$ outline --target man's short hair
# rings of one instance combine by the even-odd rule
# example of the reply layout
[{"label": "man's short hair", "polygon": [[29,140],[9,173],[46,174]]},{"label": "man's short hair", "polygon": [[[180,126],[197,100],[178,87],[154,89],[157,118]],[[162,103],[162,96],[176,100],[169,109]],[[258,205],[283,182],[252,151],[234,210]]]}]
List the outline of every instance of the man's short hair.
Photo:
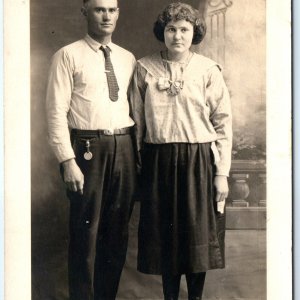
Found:
[{"label": "man's short hair", "polygon": [[[83,4],[85,4],[91,0],[83,0]],[[118,1],[117,0],[117,2],[118,2]]]},{"label": "man's short hair", "polygon": [[166,26],[170,21],[174,21],[185,20],[189,22],[193,25],[194,29],[194,33],[192,41],[192,44],[199,44],[203,39],[206,33],[206,24],[204,19],[200,12],[189,5],[181,2],[175,2],[177,3],[172,3],[167,6],[158,16],[156,21],[154,24],[153,31],[155,36],[159,41],[164,42],[164,30]]}]

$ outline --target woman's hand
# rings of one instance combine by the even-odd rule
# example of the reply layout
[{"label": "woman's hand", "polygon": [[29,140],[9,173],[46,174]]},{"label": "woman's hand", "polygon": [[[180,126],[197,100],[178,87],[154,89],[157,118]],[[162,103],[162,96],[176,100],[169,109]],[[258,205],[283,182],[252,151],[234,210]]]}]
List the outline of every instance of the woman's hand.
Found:
[{"label": "woman's hand", "polygon": [[225,200],[228,196],[229,189],[228,186],[227,177],[225,176],[220,175],[216,175],[214,179],[214,184],[216,191],[216,201],[218,202],[225,201]]}]

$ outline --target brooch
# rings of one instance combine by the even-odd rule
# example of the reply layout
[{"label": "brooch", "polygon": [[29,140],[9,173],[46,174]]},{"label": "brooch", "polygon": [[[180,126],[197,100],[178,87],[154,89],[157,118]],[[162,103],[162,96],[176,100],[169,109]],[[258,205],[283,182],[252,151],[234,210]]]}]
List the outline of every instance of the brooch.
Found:
[{"label": "brooch", "polygon": [[160,77],[158,81],[158,89],[161,90],[166,90],[168,94],[174,96],[179,94],[181,89],[183,88],[183,84],[184,82],[185,81],[181,80],[172,81],[165,77]]}]

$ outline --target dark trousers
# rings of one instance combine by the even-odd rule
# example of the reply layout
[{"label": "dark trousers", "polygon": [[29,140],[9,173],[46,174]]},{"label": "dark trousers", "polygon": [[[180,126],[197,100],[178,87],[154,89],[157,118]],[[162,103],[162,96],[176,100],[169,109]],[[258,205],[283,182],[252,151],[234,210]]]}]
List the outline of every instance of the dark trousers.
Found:
[{"label": "dark trousers", "polygon": [[[186,274],[186,278],[188,291],[188,299],[191,300],[201,300],[203,291],[206,274],[206,272],[202,272],[200,273],[196,273]],[[179,295],[180,282],[181,278],[181,274],[175,275],[164,273],[162,276],[163,288],[164,296],[165,300],[177,300]]]},{"label": "dark trousers", "polygon": [[[70,232],[69,255],[69,291],[71,300],[106,300],[115,299],[122,270],[125,262],[128,239],[128,226],[133,206],[133,196],[136,180],[135,162],[131,136],[127,134],[110,136],[101,135],[97,137],[79,136],[73,138],[73,146],[76,157],[76,161],[84,175],[84,184],[83,195],[68,191],[68,196],[70,200]],[[84,160],[84,154],[87,150],[86,145],[87,138],[90,142],[90,151],[93,155],[92,160]]]}]

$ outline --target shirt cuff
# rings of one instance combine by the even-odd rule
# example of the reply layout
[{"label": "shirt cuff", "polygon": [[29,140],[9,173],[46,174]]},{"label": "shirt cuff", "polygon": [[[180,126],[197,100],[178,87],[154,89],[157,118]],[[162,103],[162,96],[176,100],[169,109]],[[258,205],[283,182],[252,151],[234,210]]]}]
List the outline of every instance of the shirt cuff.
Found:
[{"label": "shirt cuff", "polygon": [[216,163],[216,171],[215,175],[224,176],[229,177],[230,166],[226,166],[226,165],[220,163]]},{"label": "shirt cuff", "polygon": [[66,147],[65,147],[62,145],[52,145],[53,150],[55,155],[57,158],[59,163],[61,163],[65,161],[69,160],[76,157],[74,152],[72,148]]}]

